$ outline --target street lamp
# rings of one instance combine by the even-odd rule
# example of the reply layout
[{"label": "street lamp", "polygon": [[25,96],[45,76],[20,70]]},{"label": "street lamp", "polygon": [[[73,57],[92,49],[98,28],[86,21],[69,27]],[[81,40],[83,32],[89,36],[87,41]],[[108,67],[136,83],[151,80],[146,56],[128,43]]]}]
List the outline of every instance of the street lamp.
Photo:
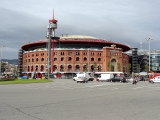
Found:
[{"label": "street lamp", "polygon": [[148,38],[145,40],[149,41],[149,72],[150,70],[150,40],[154,40],[152,38]]},{"label": "street lamp", "polygon": [[[0,50],[0,74],[1,77],[2,75],[1,72],[1,66],[2,64],[1,59],[2,55],[2,51]],[[0,45],[0,48],[1,49],[2,48],[5,46]],[[2,78],[0,77],[0,80]]]}]

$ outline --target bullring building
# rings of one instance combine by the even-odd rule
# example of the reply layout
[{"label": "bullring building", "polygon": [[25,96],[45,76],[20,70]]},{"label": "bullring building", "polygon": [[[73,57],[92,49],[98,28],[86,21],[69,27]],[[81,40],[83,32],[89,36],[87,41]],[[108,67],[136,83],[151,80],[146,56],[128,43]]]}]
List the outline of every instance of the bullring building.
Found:
[{"label": "bullring building", "polygon": [[[68,75],[79,72],[92,72],[117,71],[121,71],[126,72],[127,68],[127,64],[129,63],[129,55],[123,53],[129,50],[130,50],[130,46],[120,43],[114,42],[110,40],[106,40],[97,38],[91,36],[73,35],[60,36],[60,41],[52,40],[52,44],[54,44],[54,46],[52,46],[51,53],[51,73],[62,76],[63,75]],[[47,58],[48,60],[47,51],[47,47],[48,41],[46,40],[37,40],[39,41],[31,42],[27,43],[23,45],[19,51],[19,74],[21,75],[26,74],[30,77],[32,77],[32,73],[36,73],[38,77],[42,75],[41,74],[47,73]]]}]

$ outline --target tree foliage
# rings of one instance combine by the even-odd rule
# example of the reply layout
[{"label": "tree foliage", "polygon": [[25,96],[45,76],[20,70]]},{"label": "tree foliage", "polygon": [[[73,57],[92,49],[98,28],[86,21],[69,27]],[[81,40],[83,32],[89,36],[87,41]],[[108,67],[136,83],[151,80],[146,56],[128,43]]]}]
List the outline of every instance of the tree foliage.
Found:
[{"label": "tree foliage", "polygon": [[127,65],[127,74],[130,75],[131,73],[130,74],[131,70],[131,64],[129,62]]},{"label": "tree foliage", "polygon": [[120,63],[117,63],[117,67],[118,71],[121,71],[121,67]]}]

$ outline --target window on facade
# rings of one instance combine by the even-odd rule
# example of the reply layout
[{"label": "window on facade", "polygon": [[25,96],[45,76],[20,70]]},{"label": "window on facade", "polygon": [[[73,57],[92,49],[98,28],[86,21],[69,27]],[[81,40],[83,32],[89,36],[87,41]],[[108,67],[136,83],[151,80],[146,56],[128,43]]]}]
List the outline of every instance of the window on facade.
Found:
[{"label": "window on facade", "polygon": [[38,67],[37,65],[35,71],[38,71]]},{"label": "window on facade", "polygon": [[28,62],[30,62],[30,59],[28,59]]},{"label": "window on facade", "polygon": [[64,61],[64,57],[61,57],[61,61]]},{"label": "window on facade", "polygon": [[54,58],[54,61],[57,61],[57,58]]},{"label": "window on facade", "polygon": [[83,55],[87,55],[87,52],[84,52]]},{"label": "window on facade", "polygon": [[41,53],[41,56],[44,56],[44,53]]},{"label": "window on facade", "polygon": [[28,73],[30,70],[30,66],[28,66]]},{"label": "window on facade", "polygon": [[64,55],[64,52],[61,52],[61,55]]},{"label": "window on facade", "polygon": [[57,52],[54,52],[54,55],[57,55]]},{"label": "window on facade", "polygon": [[93,56],[91,59],[91,62],[95,61],[94,60]]},{"label": "window on facade", "polygon": [[36,58],[36,62],[38,62],[38,58]]},{"label": "window on facade", "polygon": [[44,61],[44,58],[41,58],[41,61]]},{"label": "window on facade", "polygon": [[80,55],[80,53],[78,52],[76,52],[76,55]]},{"label": "window on facade", "polygon": [[73,59],[70,57],[69,56],[68,61],[71,61]]},{"label": "window on facade", "polygon": [[101,58],[98,58],[98,62],[102,61],[101,60]]},{"label": "window on facade", "polygon": [[98,56],[101,56],[101,53],[98,53]]},{"label": "window on facade", "polygon": [[71,56],[72,54],[72,52],[68,52],[68,55]]},{"label": "window on facade", "polygon": [[79,57],[76,57],[76,61],[79,61]]},{"label": "window on facade", "polygon": [[86,61],[87,61],[87,58],[85,56],[83,60]]},{"label": "window on facade", "polygon": [[32,62],[34,62],[34,59],[32,59]]},{"label": "window on facade", "polygon": [[38,52],[37,54],[36,52],[36,56],[39,56]]},{"label": "window on facade", "polygon": [[91,52],[91,56],[94,56],[94,52]]},{"label": "window on facade", "polygon": [[34,54],[32,54],[32,57],[34,57]]},{"label": "window on facade", "polygon": [[44,71],[44,67],[45,66],[41,65],[41,72]]}]

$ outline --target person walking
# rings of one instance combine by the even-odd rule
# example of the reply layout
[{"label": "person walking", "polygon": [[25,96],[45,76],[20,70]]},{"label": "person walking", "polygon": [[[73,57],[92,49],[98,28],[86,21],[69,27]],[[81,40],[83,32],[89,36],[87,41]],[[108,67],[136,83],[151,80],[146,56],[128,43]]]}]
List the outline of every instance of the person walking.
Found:
[{"label": "person walking", "polygon": [[133,84],[136,84],[137,83],[137,79],[135,75],[133,79]]}]

